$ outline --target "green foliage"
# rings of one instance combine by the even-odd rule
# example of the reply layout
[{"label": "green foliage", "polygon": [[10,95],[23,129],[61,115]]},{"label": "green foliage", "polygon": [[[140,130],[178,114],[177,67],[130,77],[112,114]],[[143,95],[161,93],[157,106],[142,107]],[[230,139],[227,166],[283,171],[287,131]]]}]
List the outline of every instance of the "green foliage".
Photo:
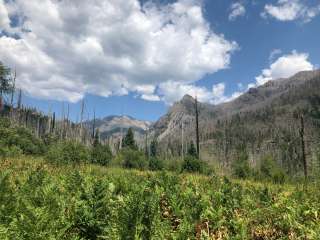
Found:
[{"label": "green foliage", "polygon": [[159,158],[152,156],[151,156],[149,160],[149,169],[153,171],[163,170],[164,168],[164,162]]},{"label": "green foliage", "polygon": [[18,157],[22,155],[23,154],[22,150],[18,147],[14,146],[4,146],[0,144],[0,160],[2,157],[2,159]]},{"label": "green foliage", "polygon": [[9,121],[9,120],[4,118],[0,118],[0,146],[7,149],[10,156],[10,151],[14,151],[12,153],[14,156],[17,152],[21,152],[24,154],[31,154],[36,155],[43,154],[46,149],[44,144],[42,140],[35,137],[28,129],[21,127],[12,126]]},{"label": "green foliage", "polygon": [[47,166],[40,162],[29,161],[26,159],[24,164],[20,165],[15,162],[1,166],[0,177],[0,239],[69,239],[73,240],[90,239],[240,239],[318,239],[320,234],[319,216],[320,202],[320,192],[318,186],[309,185],[307,189],[301,186],[265,184],[261,185],[248,181],[234,181],[226,178],[197,176],[185,174],[181,175],[166,172],[150,173],[130,170],[112,169],[90,166]]},{"label": "green foliage", "polygon": [[74,141],[63,141],[55,144],[51,146],[50,147],[46,155],[46,160],[51,163],[58,164],[74,164],[85,163],[89,161],[89,151],[86,146]]},{"label": "green foliage", "polygon": [[132,128],[129,128],[125,137],[122,142],[122,148],[129,148],[135,150],[137,150],[137,146],[135,141],[134,138],[134,134]]},{"label": "green foliage", "polygon": [[91,149],[90,156],[91,163],[96,164],[103,165],[101,166],[106,166],[111,162],[112,158],[113,158],[111,149],[110,149],[109,145],[102,145],[100,142],[99,135],[99,131],[97,130],[95,134],[93,144]]},{"label": "green foliage", "polygon": [[164,163],[164,168],[169,171],[179,173],[182,171],[183,160],[182,162],[181,158],[173,157],[175,158],[170,158],[163,161]]},{"label": "green foliage", "polygon": [[158,153],[158,143],[156,139],[154,139],[151,141],[150,148],[150,156],[153,157],[157,157]]},{"label": "green foliage", "polygon": [[103,166],[107,166],[111,161],[113,157],[112,154],[110,147],[107,145],[103,145],[99,143],[98,144],[94,144],[91,150],[91,156],[90,154],[91,163],[98,164]]},{"label": "green foliage", "polygon": [[247,153],[245,152],[247,151],[240,151],[237,158],[234,161],[232,165],[233,175],[238,178],[243,178],[241,179],[248,178],[251,174],[251,169],[249,165],[249,158]]},{"label": "green foliage", "polygon": [[135,150],[131,148],[125,148],[120,152],[120,156],[122,164],[122,167],[132,169],[130,168],[139,169],[146,169],[148,165],[148,161],[146,160],[145,156],[141,151]]},{"label": "green foliage", "polygon": [[189,155],[185,157],[184,160],[182,167],[182,170],[188,172],[200,172],[201,170],[201,165],[200,161],[196,158],[193,156]]},{"label": "green foliage", "polygon": [[270,156],[266,156],[262,159],[260,169],[261,178],[264,180],[271,180],[275,182],[276,183],[284,183],[286,177],[284,172],[278,165],[272,156],[268,155]]},{"label": "green foliage", "polygon": [[191,141],[188,148],[187,153],[189,156],[196,158],[198,157],[197,151],[193,142],[194,141]]}]

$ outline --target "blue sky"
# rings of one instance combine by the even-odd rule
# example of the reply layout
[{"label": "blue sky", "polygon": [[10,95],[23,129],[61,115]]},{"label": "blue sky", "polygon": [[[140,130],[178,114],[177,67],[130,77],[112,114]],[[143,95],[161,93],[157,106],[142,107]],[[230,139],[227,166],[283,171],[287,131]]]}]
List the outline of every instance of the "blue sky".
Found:
[{"label": "blue sky", "polygon": [[[215,104],[231,100],[251,87],[256,87],[267,81],[290,76],[299,71],[319,68],[320,44],[320,1],[290,0],[262,1],[193,0],[157,1],[115,0],[93,1],[89,7],[85,1],[69,1],[66,5],[49,0],[36,0],[26,5],[23,0],[9,1],[0,0],[0,60],[11,67],[17,69],[18,76],[17,83],[24,91],[24,104],[36,107],[45,113],[50,108],[58,114],[69,104],[72,119],[76,121],[79,117],[81,98],[84,97],[86,108],[85,117],[92,117],[94,108],[98,117],[125,114],[140,119],[154,121],[164,114],[172,103],[178,100],[185,94],[197,94],[200,100]],[[47,15],[38,8],[47,9]],[[76,9],[73,4],[80,5]],[[96,12],[101,10],[101,16]]]}]

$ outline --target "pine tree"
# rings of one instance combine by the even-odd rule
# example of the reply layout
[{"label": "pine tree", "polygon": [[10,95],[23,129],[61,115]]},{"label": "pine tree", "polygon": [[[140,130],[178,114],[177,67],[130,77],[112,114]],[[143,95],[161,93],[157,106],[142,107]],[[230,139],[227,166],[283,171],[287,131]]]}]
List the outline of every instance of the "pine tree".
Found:
[{"label": "pine tree", "polygon": [[188,155],[196,158],[198,157],[197,151],[193,142],[192,140],[191,142],[188,149]]},{"label": "pine tree", "polygon": [[122,142],[122,148],[129,148],[135,150],[137,150],[137,146],[135,141],[134,138],[134,134],[132,128],[129,128],[127,133],[123,141]]},{"label": "pine tree", "polygon": [[151,157],[156,157],[157,155],[157,153],[158,143],[156,139],[152,140],[152,141],[150,145],[150,153]]}]

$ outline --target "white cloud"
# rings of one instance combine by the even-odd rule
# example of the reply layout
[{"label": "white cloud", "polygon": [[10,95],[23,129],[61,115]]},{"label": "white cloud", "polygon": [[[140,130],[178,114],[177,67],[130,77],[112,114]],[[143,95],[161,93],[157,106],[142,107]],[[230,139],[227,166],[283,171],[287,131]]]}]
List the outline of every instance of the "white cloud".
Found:
[{"label": "white cloud", "polygon": [[280,49],[275,49],[273,50],[272,50],[270,54],[269,59],[270,62],[274,61],[275,57],[278,55],[282,54],[282,50]]},{"label": "white cloud", "polygon": [[266,17],[270,16],[280,21],[291,21],[300,19],[304,22],[308,22],[310,21],[316,16],[320,13],[320,5],[314,6],[312,7],[308,5],[305,1],[301,0],[278,0],[277,4],[276,5],[270,4],[265,5],[264,12],[262,13],[262,17]]},{"label": "white cloud", "polygon": [[143,94],[142,93],[141,98],[148,101],[159,101],[161,100],[159,96],[158,95],[150,94]]},{"label": "white cloud", "polygon": [[4,30],[9,29],[10,25],[10,23],[9,14],[7,9],[4,4],[4,1],[2,0],[0,0],[0,34],[2,30]]},{"label": "white cloud", "polygon": [[30,95],[41,98],[78,101],[87,93],[104,96],[123,95],[129,92],[136,92],[144,99],[153,101],[158,100],[156,89],[162,84],[170,82],[183,85],[193,84],[207,74],[216,72],[229,66],[231,53],[237,49],[237,44],[212,31],[203,16],[202,7],[196,0],[179,0],[173,4],[163,5],[155,5],[151,1],[143,6],[136,0],[72,0],[66,1],[44,0],[35,0],[31,1],[19,0],[5,2],[0,0],[0,24],[4,24],[2,20],[5,12],[23,19],[20,26],[8,29],[9,32],[18,33],[20,38],[16,39],[5,36],[0,37],[0,59],[11,67],[17,69],[18,77],[17,85]]},{"label": "white cloud", "polygon": [[237,92],[228,97],[225,93],[225,83],[220,83],[213,85],[211,91],[205,87],[201,86],[196,86],[188,84],[180,84],[176,82],[167,82],[160,85],[159,89],[159,93],[161,96],[161,98],[166,104],[171,105],[176,102],[183,98],[184,95],[187,94],[195,98],[196,96],[200,102],[205,102],[213,104],[218,104],[230,101],[242,94],[243,93]]},{"label": "white cloud", "polygon": [[290,54],[281,56],[281,57],[271,64],[269,68],[262,70],[262,74],[257,77],[256,78],[256,84],[252,84],[248,86],[251,87],[259,86],[271,80],[275,80],[281,78],[285,78],[290,77],[298,72],[302,71],[313,70],[314,68],[313,64],[309,62],[309,55],[305,53],[299,53],[295,51],[294,51]]},{"label": "white cloud", "polygon": [[246,11],[245,7],[242,3],[238,2],[236,2],[232,4],[230,8],[229,20],[232,21],[236,20],[237,18],[245,15]]}]

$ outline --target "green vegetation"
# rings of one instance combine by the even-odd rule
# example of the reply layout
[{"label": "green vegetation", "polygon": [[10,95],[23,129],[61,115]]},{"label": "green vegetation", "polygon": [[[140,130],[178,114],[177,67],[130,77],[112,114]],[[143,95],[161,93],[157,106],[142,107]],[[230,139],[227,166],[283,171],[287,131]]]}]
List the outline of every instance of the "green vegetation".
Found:
[{"label": "green vegetation", "polygon": [[263,184],[247,181],[235,181],[217,177],[206,177],[199,175],[181,175],[165,172],[154,173],[99,167],[92,165],[83,165],[54,167],[39,158],[33,159],[25,158],[1,162],[0,170],[0,239],[148,239],[317,239],[320,235],[320,218],[319,185],[309,185],[308,189],[301,186]]},{"label": "green vegetation", "polygon": [[237,157],[237,158],[233,163],[232,170],[233,168],[233,175],[238,178],[244,179],[250,177],[251,173],[251,170],[249,164],[248,154],[243,150],[241,150]]},{"label": "green vegetation", "polygon": [[105,166],[109,165],[112,159],[112,153],[110,147],[107,145],[102,145],[99,140],[99,132],[97,132],[94,139],[93,146],[91,150],[91,154],[90,159],[91,159],[91,163],[100,165]]},{"label": "green vegetation", "polygon": [[62,141],[52,145],[49,149],[46,155],[46,158],[48,162],[56,164],[77,164],[84,163],[88,162],[90,157],[88,148],[81,144],[73,141]]},{"label": "green vegetation", "polygon": [[3,158],[22,154],[31,155],[39,155],[44,153],[46,149],[45,146],[41,140],[35,137],[33,133],[23,127],[19,127],[11,125],[8,119],[0,118],[0,158]]},{"label": "green vegetation", "polygon": [[33,133],[22,127],[15,126],[6,119],[1,119],[0,124],[0,239],[78,239],[230,239],[317,239],[320,234],[320,193],[319,182],[305,182],[304,185],[288,184],[288,178],[274,158],[268,155],[261,159],[259,167],[252,168],[249,163],[249,157],[245,150],[240,150],[232,164],[233,175],[229,178],[215,175],[212,167],[198,159],[194,144],[190,142],[186,157],[164,160],[159,153],[156,139],[151,142],[150,149],[145,151],[139,150],[133,136],[133,132],[129,130],[122,144],[122,149],[113,155],[108,145],[101,144],[98,132],[88,147],[76,141],[62,140],[53,135],[48,135],[42,139],[35,137]]}]

